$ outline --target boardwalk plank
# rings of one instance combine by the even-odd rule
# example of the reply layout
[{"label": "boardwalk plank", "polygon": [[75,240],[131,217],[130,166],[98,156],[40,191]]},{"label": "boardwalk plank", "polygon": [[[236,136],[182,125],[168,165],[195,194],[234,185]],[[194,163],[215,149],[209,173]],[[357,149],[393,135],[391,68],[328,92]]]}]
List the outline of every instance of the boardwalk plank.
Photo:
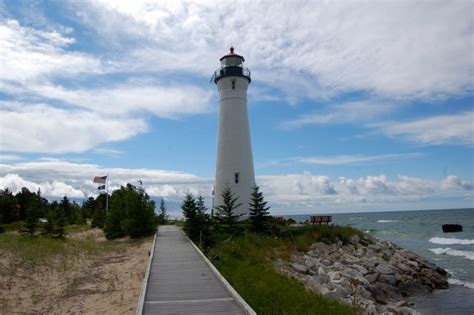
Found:
[{"label": "boardwalk plank", "polygon": [[215,273],[209,267],[190,242],[176,226],[161,226],[156,238],[154,256],[151,264],[150,273],[147,285],[143,310],[143,314],[247,314],[228,291]]}]

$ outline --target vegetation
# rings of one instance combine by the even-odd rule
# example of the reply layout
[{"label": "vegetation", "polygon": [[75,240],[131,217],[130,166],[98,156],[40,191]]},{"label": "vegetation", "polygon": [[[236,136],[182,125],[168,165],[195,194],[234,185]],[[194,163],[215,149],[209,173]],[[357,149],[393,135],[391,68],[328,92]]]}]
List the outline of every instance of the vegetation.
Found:
[{"label": "vegetation", "polygon": [[162,225],[168,223],[168,219],[167,210],[165,202],[163,198],[161,198],[160,203],[160,211],[157,218],[158,220],[158,224]]},{"label": "vegetation", "polygon": [[217,213],[215,214],[218,225],[219,224],[220,228],[228,231],[232,233],[236,232],[236,227],[238,220],[241,215],[235,214],[234,210],[243,205],[242,203],[238,203],[238,197],[236,197],[228,185],[222,192],[223,204],[215,207]]},{"label": "vegetation", "polygon": [[[154,211],[155,205],[143,188],[141,182],[139,187],[128,184],[113,193],[110,197],[110,210],[107,214],[105,208],[107,195],[101,194],[95,198],[91,197],[83,201],[82,206],[65,196],[59,201],[50,202],[41,196],[41,191],[33,192],[24,187],[15,195],[8,189],[0,190],[0,232],[15,230],[19,231],[26,235],[35,236],[39,234],[57,238],[64,238],[69,226],[83,226],[90,221],[92,227],[103,228],[107,238],[111,239],[124,236],[135,238],[153,234],[156,230],[157,218]],[[163,202],[162,207],[165,207]]]},{"label": "vegetation", "polygon": [[[316,293],[307,291],[301,283],[284,275],[278,273],[273,264],[278,259],[289,260],[292,253],[299,251],[306,252],[314,242],[320,241],[328,243],[340,241],[347,243],[350,236],[357,234],[362,236],[362,232],[349,227],[310,225],[305,225],[301,227],[293,227],[288,225],[289,221],[281,218],[277,219],[271,217],[268,212],[269,208],[257,186],[255,186],[252,195],[252,200],[249,206],[249,220],[239,220],[240,216],[235,214],[234,210],[241,205],[230,189],[225,189],[223,193],[223,204],[215,207],[216,211],[215,219],[205,215],[205,209],[203,197],[196,198],[190,193],[186,194],[182,204],[183,214],[185,218],[184,229],[190,238],[202,248],[213,260],[216,266],[230,283],[258,314],[353,314],[354,310],[350,307],[325,298]],[[202,242],[202,238],[202,234],[206,234],[206,242]]]},{"label": "vegetation", "polygon": [[267,207],[267,202],[264,201],[263,193],[259,191],[259,187],[255,185],[252,190],[250,208],[249,216],[249,220],[251,225],[251,230],[255,232],[267,232],[268,222],[269,224],[270,215],[269,211],[270,207]]},{"label": "vegetation", "polygon": [[215,264],[222,274],[258,314],[353,314],[353,310],[348,306],[325,298],[316,293],[307,291],[301,283],[284,275],[278,273],[271,261],[284,256],[289,256],[293,242],[289,240],[278,240],[273,237],[251,234],[245,237],[241,236],[229,242],[221,244],[212,250],[211,255],[218,253],[220,258]]},{"label": "vegetation", "polygon": [[151,235],[156,231],[157,220],[154,212],[155,204],[145,191],[140,183],[139,187],[129,184],[123,186],[119,189],[114,191],[110,199],[110,207],[105,224],[104,231],[107,238],[112,239],[122,237],[127,235],[134,238]]}]

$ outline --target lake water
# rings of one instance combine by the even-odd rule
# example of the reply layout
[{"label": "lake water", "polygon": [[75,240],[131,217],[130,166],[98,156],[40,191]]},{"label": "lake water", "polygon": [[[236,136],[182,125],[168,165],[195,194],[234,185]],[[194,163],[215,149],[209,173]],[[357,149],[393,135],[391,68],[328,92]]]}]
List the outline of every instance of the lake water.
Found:
[{"label": "lake water", "polygon": [[[364,213],[336,214],[327,213],[333,216],[333,224],[344,225],[349,225],[368,233],[378,238],[392,241],[403,247],[415,252],[448,271],[451,275],[449,282],[451,287],[447,290],[440,290],[427,297],[412,300],[415,304],[414,308],[425,314],[455,315],[460,314],[474,314],[474,209],[450,209],[448,210],[434,210]],[[459,224],[463,226],[463,232],[453,233],[442,233],[442,224]],[[292,215],[285,217],[290,217],[299,222],[308,219],[310,215]]]}]

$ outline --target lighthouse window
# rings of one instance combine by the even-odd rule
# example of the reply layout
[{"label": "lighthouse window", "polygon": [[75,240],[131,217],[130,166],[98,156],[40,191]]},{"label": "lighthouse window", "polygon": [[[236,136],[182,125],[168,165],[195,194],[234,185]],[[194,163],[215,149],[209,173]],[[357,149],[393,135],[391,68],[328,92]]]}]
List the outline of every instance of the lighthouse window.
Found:
[{"label": "lighthouse window", "polygon": [[237,184],[239,183],[239,173],[237,172],[235,173],[234,174],[234,183]]},{"label": "lighthouse window", "polygon": [[232,89],[235,90],[235,80],[230,81],[232,82]]}]

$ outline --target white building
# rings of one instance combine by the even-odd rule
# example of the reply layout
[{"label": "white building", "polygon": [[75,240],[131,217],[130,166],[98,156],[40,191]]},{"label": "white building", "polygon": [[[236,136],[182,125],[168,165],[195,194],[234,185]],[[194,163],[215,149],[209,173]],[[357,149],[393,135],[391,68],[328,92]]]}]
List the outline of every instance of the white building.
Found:
[{"label": "white building", "polygon": [[250,197],[255,181],[247,106],[247,89],[251,80],[250,69],[243,67],[244,57],[234,53],[234,49],[232,46],[229,53],[221,58],[221,67],[216,70],[212,79],[216,83],[219,93],[219,118],[216,175],[213,204],[214,207],[222,204],[222,191],[229,186],[242,205],[235,210],[235,214],[248,214],[249,210]]}]

